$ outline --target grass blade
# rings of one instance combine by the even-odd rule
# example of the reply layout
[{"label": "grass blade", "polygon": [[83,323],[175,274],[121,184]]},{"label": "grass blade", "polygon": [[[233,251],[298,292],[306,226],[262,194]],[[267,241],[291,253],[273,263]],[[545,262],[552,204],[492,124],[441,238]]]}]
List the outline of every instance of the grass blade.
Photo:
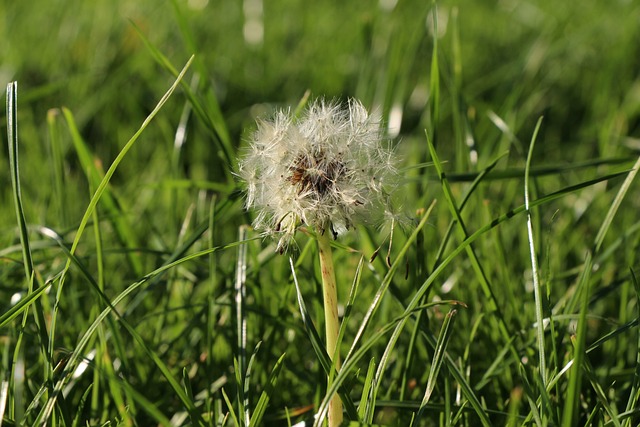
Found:
[{"label": "grass blade", "polygon": [[435,387],[435,382],[443,362],[446,349],[452,330],[452,321],[457,312],[454,308],[445,317],[445,318],[437,341],[425,392],[423,399],[414,421],[415,425],[420,425],[419,422],[426,408]]},{"label": "grass blade", "polygon": [[280,372],[283,366],[285,354],[283,354],[276,363],[271,373],[265,389],[262,393],[255,408],[254,413],[249,424],[249,427],[253,427],[260,426],[269,401],[275,390]]},{"label": "grass blade", "polygon": [[375,406],[374,402],[369,397],[375,386],[374,381],[375,365],[375,359],[371,358],[364,382],[361,400],[358,409],[358,414],[363,423],[371,424],[373,421]]},{"label": "grass blade", "polygon": [[[143,268],[140,258],[135,251],[140,245],[136,238],[136,234],[131,227],[130,223],[125,220],[127,209],[123,209],[122,202],[117,199],[109,187],[106,185],[101,200],[101,205],[105,208],[107,217],[111,222],[120,242],[123,244],[126,250],[127,259],[136,277],[140,277],[143,273]],[[71,136],[71,140],[83,170],[91,188],[96,190],[104,178],[104,172],[98,168],[94,157],[86,143],[80,134],[72,112],[64,107],[62,111]]]}]

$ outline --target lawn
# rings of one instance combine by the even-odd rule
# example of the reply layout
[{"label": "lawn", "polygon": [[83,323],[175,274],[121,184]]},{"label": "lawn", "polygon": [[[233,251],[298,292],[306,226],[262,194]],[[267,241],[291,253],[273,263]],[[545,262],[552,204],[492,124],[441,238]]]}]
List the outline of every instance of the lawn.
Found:
[{"label": "lawn", "polygon": [[[0,426],[320,426],[339,395],[346,425],[415,426],[637,426],[640,422],[640,194],[640,3],[625,0],[561,2],[547,0],[323,2],[243,0],[98,1],[38,0],[0,2],[0,81],[7,85],[0,135]],[[280,113],[302,128],[308,109],[324,102],[352,112],[358,99],[379,131],[374,159],[389,155],[384,168],[396,179],[379,204],[356,198],[322,220],[307,211],[290,223],[286,214],[266,220],[252,199],[250,169],[272,167],[253,155],[257,139]],[[347,160],[328,161],[330,171],[318,172],[311,163],[325,160],[324,152],[297,157],[283,168],[284,190],[332,194],[342,176],[358,172],[359,188],[378,189],[375,179],[384,166],[350,170]],[[327,249],[332,252],[339,314],[338,352],[325,348],[325,296]],[[364,210],[376,220],[350,223],[350,211]],[[268,235],[291,231],[285,245]],[[358,122],[352,115],[342,125]]]}]

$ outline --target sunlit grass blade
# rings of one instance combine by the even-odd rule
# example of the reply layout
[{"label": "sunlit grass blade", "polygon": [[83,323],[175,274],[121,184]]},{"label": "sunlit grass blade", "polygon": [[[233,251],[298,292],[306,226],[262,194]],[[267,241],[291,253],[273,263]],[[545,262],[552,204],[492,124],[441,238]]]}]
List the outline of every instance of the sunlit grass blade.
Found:
[{"label": "sunlit grass blade", "polygon": [[[13,195],[14,208],[18,226],[22,251],[26,281],[30,282],[34,272],[34,269],[26,221],[23,207],[19,168],[18,126],[17,113],[17,82],[12,82],[7,85],[6,103],[7,127],[7,134],[9,157],[9,166]],[[34,291],[30,287],[29,292]]]},{"label": "sunlit grass blade", "polygon": [[[243,418],[243,425],[249,425],[248,389],[249,373],[246,360],[247,344],[247,322],[245,310],[246,289],[245,284],[246,280],[247,260],[247,244],[240,244],[238,247],[238,252],[236,264],[236,274],[234,288],[236,323],[236,348],[238,367],[237,377],[241,379],[246,375],[244,382],[244,394],[243,391],[243,381],[238,381],[237,392],[238,403],[243,405],[243,410],[238,410],[239,415]],[[239,230],[238,242],[245,242],[247,235],[247,227],[241,226]],[[258,343],[252,357],[252,361],[259,347]]]},{"label": "sunlit grass blade", "polygon": [[[153,111],[149,114],[140,127],[125,145],[116,157],[100,182],[85,212],[78,228],[70,250],[71,255],[75,253],[81,238],[92,214],[102,196],[105,192],[109,183],[117,168],[143,132],[173,93],[182,79],[189,67],[193,59],[191,57],[173,84],[160,100],[157,104]],[[57,298],[59,299],[63,286],[67,272],[71,264],[71,259],[68,259],[59,281],[58,292]],[[51,322],[51,335],[55,334],[57,317],[57,310],[54,309]],[[44,419],[45,422],[52,413],[53,407],[49,407],[48,412]],[[54,346],[53,339],[49,341],[51,350]]]}]

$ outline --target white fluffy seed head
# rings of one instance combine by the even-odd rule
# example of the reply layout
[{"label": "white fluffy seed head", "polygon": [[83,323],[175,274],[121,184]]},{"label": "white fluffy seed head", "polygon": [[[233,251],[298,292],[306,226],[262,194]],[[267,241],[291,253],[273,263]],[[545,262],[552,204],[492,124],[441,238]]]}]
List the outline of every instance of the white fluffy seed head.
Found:
[{"label": "white fluffy seed head", "polygon": [[271,120],[259,120],[248,151],[239,164],[239,175],[246,184],[246,207],[256,209],[257,213],[253,226],[267,235],[278,238],[277,250],[284,251],[292,241],[297,227],[303,223],[315,227],[320,233],[330,230],[335,234],[340,234],[358,223],[376,223],[382,220],[387,212],[392,211],[389,200],[397,181],[397,172],[392,151],[383,139],[380,121],[372,117],[359,101],[351,99],[346,106],[321,100],[311,103],[299,119],[293,118],[289,111],[278,111]]}]

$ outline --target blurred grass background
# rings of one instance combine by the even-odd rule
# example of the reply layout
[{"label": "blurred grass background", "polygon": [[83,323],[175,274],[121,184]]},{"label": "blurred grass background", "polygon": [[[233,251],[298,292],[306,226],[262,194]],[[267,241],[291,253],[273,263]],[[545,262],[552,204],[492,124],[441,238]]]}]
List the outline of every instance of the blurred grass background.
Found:
[{"label": "blurred grass background", "polygon": [[[111,208],[100,205],[97,234],[85,233],[79,255],[110,298],[168,260],[186,244],[184,253],[236,242],[239,226],[250,222],[231,172],[256,119],[280,107],[295,106],[304,95],[358,99],[381,114],[407,168],[429,161],[424,129],[431,132],[458,197],[475,175],[508,149],[510,155],[498,164],[499,174],[479,187],[463,213],[472,231],[522,203],[522,167],[537,119],[545,116],[532,161],[535,167],[552,169],[536,177],[534,193],[542,195],[629,167],[640,147],[640,4],[627,0],[570,2],[497,0],[432,2],[383,0],[357,2],[245,1],[6,1],[0,3],[0,81],[19,83],[20,176],[27,224],[53,228],[69,246],[95,187],[59,108],[69,108],[97,172],[105,171],[175,79],[146,46],[145,39],[179,70],[193,53],[196,61],[185,80],[216,126],[191,111],[183,92],[174,94],[117,170],[109,186],[115,201]],[[234,325],[230,314],[236,257],[235,248],[172,270],[123,307],[127,318],[175,372],[188,367],[195,392],[220,379],[233,384]],[[277,358],[287,351],[281,389],[272,399],[271,425],[283,425],[284,409],[319,403],[324,376],[313,358],[300,350],[308,345],[301,328],[286,259],[275,256],[258,241],[249,245],[250,342],[264,341],[257,364],[254,387],[260,392]],[[576,192],[544,208],[536,219],[537,243],[550,301],[564,307],[582,262],[614,195],[616,181]],[[597,274],[597,298],[592,300],[592,340],[637,316],[629,270],[637,265],[637,185],[612,226],[608,251]],[[515,220],[479,239],[476,249],[495,283],[504,322],[518,331],[534,321],[532,299],[520,300],[531,270],[523,220]],[[462,282],[471,269],[462,257],[442,275],[454,289],[432,291],[439,297],[457,299],[472,305],[459,313],[449,351],[473,363],[473,372],[486,372],[505,344],[483,317],[487,315],[475,278]],[[8,170],[5,165],[0,171],[0,309],[7,311],[12,296],[26,290]],[[125,362],[120,376],[170,417],[180,406],[154,367],[126,334],[98,351]],[[61,321],[56,330],[56,357],[70,353],[100,306],[77,270],[73,270],[60,300]],[[599,352],[592,361],[606,386],[617,382],[628,393],[637,349],[632,333]],[[513,389],[522,385],[514,359],[475,388],[502,426]],[[407,170],[406,210],[411,214],[442,196],[434,169],[424,166]],[[417,270],[428,273],[451,218],[442,200],[425,232],[424,251],[408,256]],[[33,230],[37,281],[47,281],[62,269],[67,257],[49,240]],[[35,324],[26,325],[27,395],[33,397],[47,376],[43,356],[39,354]],[[127,424],[147,425],[147,415],[118,407],[118,401],[95,396],[87,419],[105,421],[132,415]],[[385,301],[377,326],[387,324],[425,278],[412,276],[411,281],[394,280],[394,300]],[[395,400],[401,377],[425,382],[425,367],[404,365],[400,359],[391,370],[386,399]],[[362,232],[344,242],[370,254],[385,236]],[[299,262],[308,295],[319,295],[308,253],[303,250]],[[360,313],[366,310],[384,265],[377,263],[361,292]],[[2,329],[3,367],[8,369],[18,330]],[[535,359],[533,333],[525,331],[520,356]],[[568,338],[559,333],[554,356],[560,368]],[[439,93],[434,95],[432,60],[437,42]],[[336,257],[353,268],[358,260],[341,250]],[[75,408],[89,379],[67,400]],[[418,345],[415,358],[429,362],[429,350]],[[212,403],[220,413],[225,403],[217,390]],[[54,295],[44,298],[45,315],[50,316]],[[0,148],[0,164],[9,165],[7,146]],[[340,281],[351,284],[353,269],[344,269]],[[422,390],[408,389],[407,398],[420,401]],[[603,162],[599,167],[573,168],[591,160]],[[226,140],[233,151],[230,161],[221,152]],[[175,136],[180,126],[186,126],[186,140]],[[125,401],[141,403],[125,390]],[[463,425],[475,425],[471,415]]]}]

